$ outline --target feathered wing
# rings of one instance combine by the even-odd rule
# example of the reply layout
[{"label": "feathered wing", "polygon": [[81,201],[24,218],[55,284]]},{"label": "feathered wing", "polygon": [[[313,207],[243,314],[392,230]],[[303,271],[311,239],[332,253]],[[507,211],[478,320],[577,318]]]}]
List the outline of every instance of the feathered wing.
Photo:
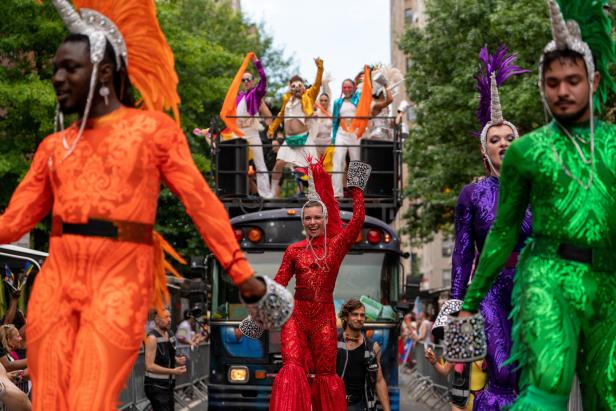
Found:
[{"label": "feathered wing", "polygon": [[180,118],[179,111],[180,98],[177,89],[179,81],[175,68],[173,53],[161,29],[157,18],[155,0],[72,0],[77,9],[86,8],[95,10],[112,20],[116,25],[124,37],[128,53],[128,73],[130,81],[140,94],[142,103],[146,109],[159,111],[170,110],[178,123]]},{"label": "feathered wing", "polygon": [[607,0],[556,0],[559,6],[565,20],[575,20],[578,24],[580,28],[583,41],[587,43],[591,50],[595,61],[595,68],[600,74],[601,80],[597,90],[594,95],[594,106],[600,111],[601,105],[605,103],[609,92],[616,92],[616,83],[610,74],[609,69],[610,62],[616,62],[616,50],[614,40],[611,34],[612,29],[611,20],[605,13],[604,8],[607,4]]},{"label": "feathered wing", "polygon": [[494,54],[490,54],[487,47],[482,48],[479,55],[480,61],[484,64],[481,70],[476,76],[477,85],[476,87],[480,97],[479,107],[475,113],[482,129],[490,120],[491,112],[491,75],[495,73],[497,86],[501,86],[507,79],[513,76],[528,72],[528,71],[516,65],[515,61],[518,56],[514,53],[508,54],[507,48],[502,44]]}]

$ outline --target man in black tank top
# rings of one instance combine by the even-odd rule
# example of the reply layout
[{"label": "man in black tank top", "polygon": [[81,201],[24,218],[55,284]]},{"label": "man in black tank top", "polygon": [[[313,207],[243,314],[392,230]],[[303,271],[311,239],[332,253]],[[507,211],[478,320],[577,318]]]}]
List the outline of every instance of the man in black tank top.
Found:
[{"label": "man in black tank top", "polygon": [[174,411],[174,402],[173,393],[175,385],[175,376],[186,373],[186,368],[185,363],[186,359],[184,356],[176,357],[175,348],[175,338],[169,330],[171,322],[169,310],[164,310],[162,317],[157,313],[155,317],[155,327],[148,333],[145,344],[145,367],[144,388],[146,396],[150,401],[152,406],[153,411]]},{"label": "man in black tank top", "polygon": [[383,411],[391,411],[387,385],[382,373],[380,362],[380,348],[378,344],[362,334],[365,318],[365,307],[358,299],[350,299],[343,306],[339,315],[343,323],[343,329],[339,334],[337,360],[337,373],[344,380],[347,399],[347,411],[376,411],[376,400],[377,396]]}]

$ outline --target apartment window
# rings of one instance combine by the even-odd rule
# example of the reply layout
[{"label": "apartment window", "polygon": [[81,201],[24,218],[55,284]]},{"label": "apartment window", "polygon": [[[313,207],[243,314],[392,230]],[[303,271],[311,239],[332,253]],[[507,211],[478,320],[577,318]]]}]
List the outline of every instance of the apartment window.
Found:
[{"label": "apartment window", "polygon": [[445,257],[449,257],[452,255],[454,244],[452,240],[450,239],[444,239],[442,243],[442,256]]},{"label": "apartment window", "polygon": [[414,18],[413,9],[411,8],[407,8],[404,13],[405,15],[405,23],[408,24],[412,24],[413,22],[413,16]]},{"label": "apartment window", "polygon": [[451,286],[451,269],[446,269],[442,271],[442,275],[443,287],[447,287]]}]

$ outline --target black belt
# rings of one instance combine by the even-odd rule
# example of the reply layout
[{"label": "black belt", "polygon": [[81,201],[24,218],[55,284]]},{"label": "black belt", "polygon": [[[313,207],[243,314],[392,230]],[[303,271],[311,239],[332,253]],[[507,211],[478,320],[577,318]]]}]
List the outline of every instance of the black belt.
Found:
[{"label": "black belt", "polygon": [[108,238],[113,240],[145,244],[152,244],[153,225],[149,224],[125,221],[115,221],[96,219],[89,219],[87,223],[71,223],[63,222],[60,217],[52,217],[52,225],[51,236],[60,236],[67,234]]},{"label": "black belt", "polygon": [[581,263],[589,264],[592,270],[604,272],[613,272],[616,268],[616,251],[611,248],[599,248],[581,247],[569,244],[561,243],[557,249],[557,254],[564,259]]},{"label": "black belt", "polygon": [[559,256],[565,259],[583,263],[592,263],[593,251],[591,248],[580,247],[568,244],[561,243],[558,248],[557,252]]}]

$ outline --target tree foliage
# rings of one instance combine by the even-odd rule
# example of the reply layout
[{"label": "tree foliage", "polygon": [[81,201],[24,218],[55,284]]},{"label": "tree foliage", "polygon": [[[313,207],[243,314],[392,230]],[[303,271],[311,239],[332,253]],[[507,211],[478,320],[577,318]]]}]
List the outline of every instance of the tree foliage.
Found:
[{"label": "tree foliage", "polygon": [[528,74],[508,80],[500,91],[504,117],[517,126],[521,135],[546,123],[537,85],[537,69],[540,53],[551,37],[546,0],[520,0],[513,3],[505,0],[430,0],[426,3],[427,25],[423,28],[409,28],[399,43],[408,57],[410,65],[406,80],[409,96],[416,104],[417,123],[410,133],[405,153],[410,172],[410,178],[406,193],[412,202],[407,217],[407,229],[414,238],[428,240],[435,231],[450,230],[457,196],[462,187],[484,173],[478,138],[472,135],[481,128],[475,117],[478,101],[474,76],[479,70],[479,50],[486,44],[492,52],[501,44],[518,53],[518,64],[532,71]]},{"label": "tree foliage", "polygon": [[[268,75],[269,91],[273,96],[287,76],[292,62],[284,57],[282,50],[273,47],[272,38],[261,27],[250,22],[241,14],[233,11],[225,1],[205,0],[159,0],[157,4],[160,24],[175,55],[176,69],[180,78],[179,91],[182,102],[180,107],[182,127],[188,138],[194,160],[204,175],[209,178],[209,159],[206,144],[191,134],[194,127],[208,128],[211,119],[217,116],[232,78],[247,52],[254,51],[262,60]],[[53,131],[55,97],[51,83],[53,55],[64,37],[68,34],[50,1],[45,1],[40,5],[35,0],[6,0],[0,10],[0,160],[0,211],[5,208],[13,191],[28,169],[32,155],[42,139]],[[163,189],[159,201],[158,230],[185,256],[206,253],[205,246],[179,202],[167,189]],[[42,223],[35,232],[35,246],[40,249],[46,249],[48,227]]]}]

